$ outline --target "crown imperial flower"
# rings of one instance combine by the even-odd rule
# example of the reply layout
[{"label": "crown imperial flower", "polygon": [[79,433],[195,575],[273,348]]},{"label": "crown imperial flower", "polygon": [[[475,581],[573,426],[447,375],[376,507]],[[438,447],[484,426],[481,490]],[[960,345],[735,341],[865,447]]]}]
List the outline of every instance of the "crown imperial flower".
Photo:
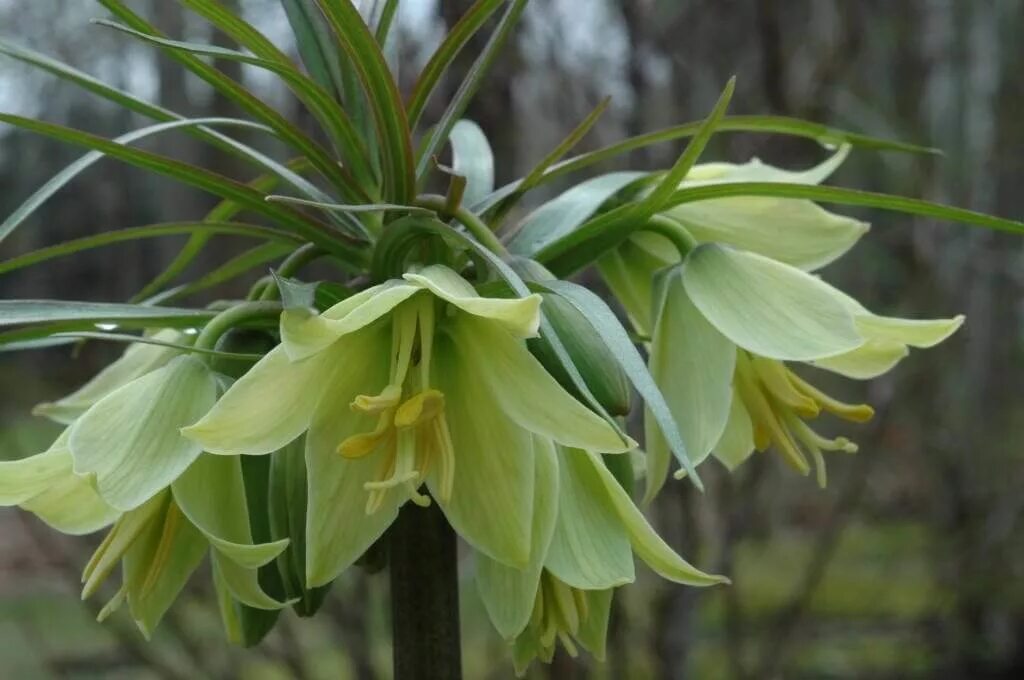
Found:
[{"label": "crown imperial flower", "polygon": [[221,454],[264,454],[278,449],[308,429],[306,453],[310,474],[307,557],[308,576],[312,586],[327,582],[356,559],[385,531],[405,502],[430,503],[421,487],[425,484],[456,530],[479,551],[504,564],[523,566],[530,560],[530,519],[534,490],[534,434],[569,445],[610,452],[626,450],[634,445],[565,391],[527,351],[524,340],[538,332],[540,298],[498,299],[479,297],[469,283],[449,268],[435,264],[356,294],[317,316],[306,310],[285,310],[281,320],[282,343],[239,380],[204,418],[183,432],[211,452]]}]

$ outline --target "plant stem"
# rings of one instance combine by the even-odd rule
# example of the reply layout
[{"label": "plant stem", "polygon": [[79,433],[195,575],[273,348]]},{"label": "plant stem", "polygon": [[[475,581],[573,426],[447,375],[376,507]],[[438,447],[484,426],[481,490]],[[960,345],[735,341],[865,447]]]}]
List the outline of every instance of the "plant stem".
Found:
[{"label": "plant stem", "polygon": [[242,303],[229,308],[216,316],[207,323],[197,338],[194,347],[201,349],[214,349],[219,338],[231,328],[256,318],[275,318],[280,315],[282,308],[280,303],[267,301],[255,301]]},{"label": "plant stem", "polygon": [[648,221],[642,230],[660,234],[670,240],[679,253],[680,258],[685,258],[687,254],[697,246],[697,242],[681,223],[669,217],[662,215],[654,215]]},{"label": "plant stem", "polygon": [[489,226],[475,214],[463,206],[459,206],[451,215],[446,214],[450,207],[445,196],[427,194],[418,196],[415,201],[415,205],[436,211],[444,220],[452,217],[463,225],[472,235],[478,241],[494,253],[500,256],[508,256],[508,250],[494,234]]},{"label": "plant stem", "polygon": [[456,548],[455,534],[435,502],[425,509],[409,502],[405,505],[389,531],[389,561],[391,587],[394,677],[403,680],[460,680],[462,676]]}]

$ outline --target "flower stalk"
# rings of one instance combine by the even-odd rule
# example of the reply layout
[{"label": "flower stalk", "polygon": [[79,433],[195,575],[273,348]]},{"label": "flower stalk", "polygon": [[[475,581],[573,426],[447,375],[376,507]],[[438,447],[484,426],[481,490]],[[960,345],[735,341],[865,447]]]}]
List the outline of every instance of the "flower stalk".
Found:
[{"label": "flower stalk", "polygon": [[404,506],[389,531],[389,566],[391,587],[394,677],[410,680],[458,680],[462,677],[456,543],[455,534],[436,502],[424,508],[410,502]]}]

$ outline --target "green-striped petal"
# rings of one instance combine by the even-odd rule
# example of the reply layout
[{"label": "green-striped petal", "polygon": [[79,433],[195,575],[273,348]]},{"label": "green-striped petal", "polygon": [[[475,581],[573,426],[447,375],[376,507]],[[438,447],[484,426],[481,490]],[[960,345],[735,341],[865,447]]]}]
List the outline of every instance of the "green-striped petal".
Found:
[{"label": "green-striped petal", "polygon": [[[671,411],[685,445],[688,456],[695,466],[703,462],[721,436],[728,416],[736,354],[736,347],[710,323],[691,301],[677,270],[669,273],[660,312],[651,345],[650,370]],[[647,411],[645,418],[648,470],[648,500],[661,487],[667,474],[671,452],[656,420]]]},{"label": "green-striped petal", "polygon": [[[157,345],[138,343],[129,346],[121,357],[106,367],[88,382],[73,393],[55,402],[38,404],[32,412],[43,416],[60,423],[70,425],[91,406],[112,391],[137,378],[165,365],[181,352],[176,349]],[[181,343],[183,335],[180,331],[172,329],[163,329],[151,336],[155,340],[172,343]]]},{"label": "green-striped petal", "polygon": [[[724,244],[751,251],[805,270],[813,270],[825,266],[847,252],[870,228],[867,223],[827,211],[809,200],[751,196],[707,200],[681,204],[671,209],[668,214],[683,223],[699,242]],[[849,147],[843,147],[833,156],[814,168],[799,172],[788,171],[765,164],[756,159],[742,165],[714,163],[694,167],[683,187],[736,182],[772,182],[792,184],[818,184],[834,171],[847,155]]]},{"label": "green-striped petal", "polygon": [[617,509],[609,500],[602,481],[585,452],[574,449],[560,449],[558,458],[560,467],[559,484],[558,518],[545,565],[552,574],[570,586],[585,590],[607,589],[634,581],[633,554],[628,536]]},{"label": "green-striped petal", "polygon": [[197,458],[201,450],[198,444],[181,436],[180,429],[204,415],[213,406],[216,396],[216,383],[213,374],[201,360],[190,356],[179,356],[163,367],[147,374],[111,392],[88,410],[71,428],[69,443],[76,473],[95,475],[97,491],[110,505],[120,510],[129,510],[139,506],[173,481]]},{"label": "green-striped petal", "polygon": [[316,315],[308,310],[299,309],[287,310],[282,313],[280,327],[282,343],[289,358],[295,363],[323,351],[344,336],[359,330],[387,315],[396,307],[420,291],[420,287],[395,281],[389,281],[347,298],[320,315]]},{"label": "green-striped petal", "polygon": [[523,342],[495,323],[484,319],[462,316],[452,324],[452,336],[460,354],[473,364],[472,381],[487,387],[475,387],[474,391],[486,391],[489,402],[494,402],[498,413],[503,413],[523,428],[564,445],[611,453],[620,453],[634,447],[636,442],[624,442],[610,425],[583,405],[561,387],[529,352]]},{"label": "green-striped petal", "polygon": [[377,417],[353,411],[349,405],[357,394],[376,394],[388,382],[390,339],[385,329],[368,329],[350,337],[348,359],[344,370],[340,370],[316,409],[306,439],[306,461],[308,469],[308,510],[306,514],[306,579],[311,588],[329,582],[358,559],[384,532],[397,515],[399,505],[405,500],[399,488],[388,494],[382,506],[370,516],[365,513],[368,495],[362,484],[378,479],[381,474],[379,456],[372,454],[350,461],[337,453],[338,445],[352,435],[372,431],[377,423]]},{"label": "green-striped petal", "polygon": [[342,362],[357,362],[363,359],[347,351],[347,343],[339,343],[332,351],[292,364],[282,346],[275,347],[243,376],[231,386],[202,419],[181,431],[184,436],[197,443],[207,452],[228,455],[258,455],[267,454],[284,447],[307,429],[312,413]]},{"label": "green-striped petal", "polygon": [[812,361],[813,365],[845,376],[854,379],[865,380],[872,379],[886,373],[893,368],[904,358],[909,355],[909,350],[905,344],[898,342],[892,342],[868,340],[864,345],[848,352],[833,357]]},{"label": "green-striped petal", "polygon": [[0,506],[16,506],[43,492],[65,476],[72,474],[72,460],[67,445],[67,430],[65,430],[47,451],[18,460],[8,461],[0,461]]},{"label": "green-striped petal", "polygon": [[668,580],[683,584],[697,586],[708,586],[729,582],[725,577],[707,574],[697,569],[684,560],[667,545],[657,534],[626,492],[603,464],[599,456],[590,452],[572,451],[576,455],[584,456],[598,476],[605,489],[609,499],[625,526],[636,555],[657,573]]},{"label": "green-striped petal", "polygon": [[[535,466],[533,436],[513,420],[489,383],[481,378],[487,369],[483,364],[493,359],[468,349],[445,334],[438,337],[435,347],[435,359],[438,387],[445,395],[445,414],[451,434],[454,452],[454,475],[451,496],[446,502],[434,494],[452,526],[474,548],[497,561],[515,568],[525,568],[530,560]],[[513,342],[520,342],[491,322],[472,319],[474,325],[489,325]],[[428,476],[428,484],[433,492],[437,487],[437,467]]]},{"label": "green-striped petal", "polygon": [[241,465],[238,457],[232,457],[203,454],[172,484],[172,493],[175,501],[186,516],[203,534],[213,547],[224,556],[246,569],[255,569],[268,563],[280,554],[288,545],[287,539],[265,544],[253,544]]},{"label": "green-striped petal", "polygon": [[124,585],[131,615],[146,639],[150,639],[157,625],[180,593],[207,552],[208,545],[204,537],[184,516],[173,502],[167,502],[159,514],[153,518],[124,554]]},{"label": "green-striped petal", "polygon": [[734,470],[741,464],[753,453],[755,446],[752,421],[743,403],[738,394],[734,394],[732,399],[726,427],[714,449],[714,456],[726,466],[730,471]]},{"label": "green-striped petal", "polygon": [[532,544],[529,564],[523,569],[516,569],[497,562],[482,554],[477,554],[476,580],[477,588],[492,623],[503,638],[511,640],[527,626],[534,607],[541,574],[554,530],[559,503],[558,498],[559,482],[558,467],[554,445],[550,440],[534,437],[535,465],[534,507],[531,540]]},{"label": "green-striped petal", "polygon": [[470,283],[451,269],[442,265],[432,265],[414,273],[404,274],[405,279],[426,289],[435,295],[471,315],[496,322],[518,338],[527,338],[536,336],[539,329],[541,296],[536,294],[521,298],[504,299],[480,297]]},{"label": "green-striped petal", "polygon": [[758,355],[783,360],[810,360],[834,356],[858,347],[864,342],[840,293],[819,279],[790,266],[756,254],[713,244],[697,246],[688,256],[683,265],[683,282],[694,304],[719,331],[737,345]]}]

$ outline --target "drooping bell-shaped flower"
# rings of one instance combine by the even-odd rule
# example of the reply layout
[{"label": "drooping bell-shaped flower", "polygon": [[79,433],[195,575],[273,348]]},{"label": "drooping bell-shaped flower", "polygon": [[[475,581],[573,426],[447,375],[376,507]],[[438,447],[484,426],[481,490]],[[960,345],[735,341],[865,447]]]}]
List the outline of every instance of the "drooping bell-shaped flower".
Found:
[{"label": "drooping bell-shaped flower", "polygon": [[208,552],[218,590],[238,601],[256,608],[273,609],[285,606],[266,595],[258,584],[256,569],[275,558],[287,547],[288,541],[253,545],[239,459],[204,455],[191,464],[169,488],[162,489],[139,506],[124,513],[108,504],[97,492],[88,477],[74,473],[65,433],[44,453],[16,461],[0,463],[0,506],[21,506],[61,532],[79,536],[113,525],[83,571],[83,598],[93,596],[118,565],[124,569],[122,585],[100,615],[101,621],[125,602],[141,632],[148,638]]},{"label": "drooping bell-shaped flower", "polygon": [[[910,320],[874,315],[850,297],[801,270],[763,256],[714,244],[702,244],[688,254],[681,266],[665,271],[657,283],[654,332],[651,343],[651,370],[674,414],[692,460],[699,462],[712,452],[731,468],[743,461],[755,449],[762,450],[773,444],[801,473],[809,473],[813,461],[821,484],[826,482],[822,451],[856,451],[856,446],[845,438],[827,439],[814,432],[804,421],[825,412],[859,423],[872,418],[870,406],[845,404],[821,392],[791,370],[784,362],[805,362],[855,378],[874,377],[893,367],[911,347],[931,347],[953,334],[964,319]],[[669,464],[669,452],[653,418],[646,419],[651,484],[656,488],[664,478]]]},{"label": "drooping bell-shaped flower", "polygon": [[320,315],[300,310],[285,311],[281,323],[282,342],[227,391],[208,415],[183,432],[209,451],[224,454],[267,454],[307,431],[306,453],[309,476],[309,508],[307,516],[307,577],[311,586],[326,583],[351,564],[388,528],[404,502],[429,503],[421,488],[425,484],[457,532],[478,551],[512,567],[523,568],[531,558],[531,511],[534,500],[535,435],[567,445],[611,452],[630,449],[611,426],[564,391],[527,350],[524,339],[537,334],[540,296],[517,299],[481,298],[467,281],[447,267],[434,265],[352,296]]},{"label": "drooping bell-shaped flower", "polygon": [[575,653],[574,639],[598,658],[602,656],[612,589],[634,581],[634,554],[665,579],[688,585],[705,586],[729,582],[724,578],[703,573],[682,559],[660,538],[597,454],[580,449],[563,447],[538,437],[534,441],[536,469],[532,518],[531,559],[524,569],[513,568],[482,555],[477,555],[476,585],[494,626],[505,639],[513,643],[517,668],[522,669],[535,657],[549,661],[559,639],[570,652]]},{"label": "drooping bell-shaped flower", "polygon": [[92,405],[69,426],[67,440],[76,473],[92,477],[97,490],[103,499],[118,510],[127,511],[137,508],[176,480],[200,455],[202,447],[180,435],[180,429],[201,417],[212,407],[216,399],[217,382],[214,374],[202,360],[190,355],[182,355],[173,358],[162,367],[150,371],[110,391]]},{"label": "drooping bell-shaped flower", "polygon": [[[178,349],[164,345],[143,343],[132,343],[117,360],[107,366],[78,390],[56,401],[39,404],[33,410],[34,414],[46,417],[64,425],[70,425],[95,403],[114,390],[129,382],[163,366],[182,352]],[[152,340],[163,343],[180,344],[186,337],[181,331],[174,329],[162,329],[155,332],[150,336]]]},{"label": "drooping bell-shaped flower", "polygon": [[88,478],[74,473],[72,456],[67,443],[66,430],[45,452],[18,460],[0,462],[0,507],[19,507],[34,514],[56,530],[69,535],[85,535],[99,530],[113,522],[120,513],[100,497]]},{"label": "drooping bell-shaped flower", "polygon": [[[870,228],[866,223],[827,211],[810,200],[774,197],[744,196],[704,200],[681,204],[666,211],[665,215],[680,223],[698,243],[718,243],[753,252],[807,271],[819,269],[847,252]],[[598,262],[603,277],[624,307],[639,332],[646,335],[653,331],[652,306],[653,277],[657,271],[681,262],[680,254],[665,237],[649,232],[635,234]],[[830,158],[808,170],[795,172],[773,167],[754,159],[745,164],[716,163],[698,164],[690,171],[680,188],[739,182],[767,182],[793,184],[819,184],[835,171],[848,155],[849,148],[844,146]]]}]

